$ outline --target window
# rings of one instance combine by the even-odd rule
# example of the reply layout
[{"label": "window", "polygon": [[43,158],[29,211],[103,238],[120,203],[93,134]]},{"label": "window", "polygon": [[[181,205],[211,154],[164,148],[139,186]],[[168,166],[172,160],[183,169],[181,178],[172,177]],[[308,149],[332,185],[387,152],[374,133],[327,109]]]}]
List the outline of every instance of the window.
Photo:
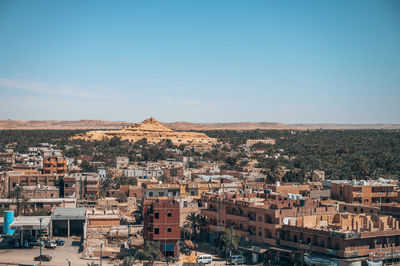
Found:
[{"label": "window", "polygon": [[159,233],[159,228],[155,228],[154,231],[154,233],[158,235]]},{"label": "window", "polygon": [[344,206],[344,211],[348,210],[347,209],[347,206]]},{"label": "window", "polygon": [[155,219],[159,219],[159,213],[155,213]]},{"label": "window", "polygon": [[159,192],[159,196],[164,196],[164,192]]},{"label": "window", "polygon": [[167,230],[167,232],[172,232],[172,228],[168,227]]},{"label": "window", "polygon": [[167,215],[168,217],[172,217],[172,213],[170,212],[168,212]]},{"label": "window", "polygon": [[262,222],[262,216],[259,216],[258,219],[259,222]]},{"label": "window", "polygon": [[153,192],[149,192],[149,197],[152,197],[153,196]]},{"label": "window", "polygon": [[357,212],[357,208],[354,208],[354,211]]},{"label": "window", "polygon": [[258,233],[259,236],[262,236],[262,232],[260,230]]}]

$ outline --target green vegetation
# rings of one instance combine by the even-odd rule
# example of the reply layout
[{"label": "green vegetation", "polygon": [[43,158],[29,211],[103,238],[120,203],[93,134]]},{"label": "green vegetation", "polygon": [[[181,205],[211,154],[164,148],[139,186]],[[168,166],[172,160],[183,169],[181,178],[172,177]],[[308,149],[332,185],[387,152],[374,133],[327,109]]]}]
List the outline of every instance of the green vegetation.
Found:
[{"label": "green vegetation", "polygon": [[152,262],[154,261],[161,260],[162,256],[160,249],[160,243],[158,242],[146,242],[142,248],[138,249],[135,253],[134,258],[139,261],[148,260]]},{"label": "green vegetation", "polygon": [[[224,162],[222,169],[235,170],[240,170],[252,160],[257,160],[257,167],[263,168],[268,183],[277,180],[301,182],[313,178],[311,174],[313,170],[321,170],[325,172],[326,178],[334,179],[399,178],[400,168],[400,132],[396,130],[326,130],[304,131],[272,130],[233,131],[229,130],[217,130],[215,131],[204,131],[208,136],[217,138],[230,145],[217,145],[209,152],[202,155],[205,160]],[[132,161],[155,161],[170,158],[177,158],[183,155],[169,151],[169,148],[177,148],[186,156],[201,155],[191,149],[187,149],[183,146],[175,147],[169,139],[158,145],[154,145],[147,143],[146,139],[133,143],[116,138],[90,142],[81,140],[70,140],[71,136],[85,131],[79,130],[1,130],[0,135],[0,150],[4,152],[6,145],[11,145],[19,152],[27,152],[28,146],[36,146],[44,142],[53,144],[67,156],[72,157],[88,156],[94,161],[104,162],[106,166],[115,166],[115,156],[127,156]],[[251,149],[262,148],[267,149],[264,154],[253,153],[251,157],[247,157],[246,152],[241,146],[248,139],[256,139],[270,137],[276,139],[276,145],[255,144]],[[89,163],[83,163],[82,167],[86,171],[97,170]],[[130,184],[136,181],[125,179],[120,184]]]},{"label": "green vegetation", "polygon": [[[289,170],[282,179],[289,181],[302,181],[306,173],[313,170],[321,170],[325,171],[326,178],[340,179],[391,178],[398,178],[400,171],[400,132],[396,130],[327,130],[305,131],[265,130],[241,131],[224,131],[204,131],[211,137],[215,137],[231,144],[232,149],[239,150],[239,145],[244,144],[247,139],[258,139],[268,137],[276,139],[276,144],[269,147],[268,154],[279,154],[279,158],[265,158],[265,155],[253,156],[260,163],[256,166],[264,168],[268,171],[272,168],[284,168]],[[276,174],[271,174],[271,180],[276,178]]]},{"label": "green vegetation", "polygon": [[230,229],[226,229],[222,235],[221,238],[222,245],[226,247],[227,250],[230,250],[230,248],[233,252],[237,250],[241,238],[240,234],[239,234],[233,230],[232,229],[232,234]]},{"label": "green vegetation", "polygon": [[186,218],[186,220],[182,229],[183,229],[183,234],[185,239],[190,239],[195,240],[197,241],[205,238],[205,232],[204,228],[207,224],[207,218],[204,216],[200,214],[196,214],[195,212],[191,212]]}]

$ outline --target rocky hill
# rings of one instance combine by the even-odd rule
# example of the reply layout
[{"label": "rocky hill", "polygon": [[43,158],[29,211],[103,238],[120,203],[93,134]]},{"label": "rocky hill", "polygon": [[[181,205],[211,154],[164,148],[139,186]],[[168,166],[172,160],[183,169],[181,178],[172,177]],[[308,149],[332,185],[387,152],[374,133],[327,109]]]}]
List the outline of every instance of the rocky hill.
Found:
[{"label": "rocky hill", "polygon": [[108,130],[90,131],[76,135],[73,139],[81,139],[90,141],[95,140],[100,140],[104,138],[110,138],[117,137],[123,140],[136,141],[146,138],[149,143],[157,143],[163,140],[169,139],[176,145],[182,144],[205,145],[215,144],[217,140],[209,137],[205,133],[189,132],[177,132],[167,128],[153,118],[144,120],[142,123],[135,123],[135,124],[126,126],[119,130]]}]

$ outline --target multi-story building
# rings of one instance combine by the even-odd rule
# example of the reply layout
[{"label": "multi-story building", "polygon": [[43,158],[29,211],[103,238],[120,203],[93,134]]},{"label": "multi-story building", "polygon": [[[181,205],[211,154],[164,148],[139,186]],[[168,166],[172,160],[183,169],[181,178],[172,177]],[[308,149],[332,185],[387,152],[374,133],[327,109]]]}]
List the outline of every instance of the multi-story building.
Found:
[{"label": "multi-story building", "polygon": [[160,166],[156,165],[153,165],[141,168],[136,168],[124,169],[123,171],[123,175],[127,177],[135,177],[141,179],[155,179],[162,176],[164,173]]},{"label": "multi-story building", "polygon": [[[221,187],[221,183],[192,182],[194,183],[184,183],[178,184],[180,183],[162,182],[149,182],[145,183],[142,183],[143,193],[143,197],[145,198],[172,197],[176,196],[200,198],[203,193],[209,192],[213,192],[218,191]],[[237,189],[237,184],[235,188]]]},{"label": "multi-story building", "polygon": [[349,203],[357,203],[365,205],[372,205],[382,203],[387,203],[392,202],[399,196],[396,190],[397,185],[389,181],[364,181],[366,180],[358,181],[355,180],[351,181],[336,180],[331,182],[331,193],[332,199],[343,201]]},{"label": "multi-story building", "polygon": [[242,236],[246,240],[262,244],[263,243],[276,246],[279,238],[278,229],[282,227],[288,217],[304,217],[317,214],[322,215],[331,216],[337,213],[337,206],[323,206],[320,203],[310,199],[292,199],[284,195],[276,193],[264,194],[249,193],[247,194],[233,194],[217,195],[207,194],[202,196],[202,201],[205,206],[200,212],[208,218],[208,230],[212,239],[216,237],[220,231],[224,231],[232,226],[234,230]]},{"label": "multi-story building", "polygon": [[6,186],[7,188],[7,192],[10,193],[17,185],[24,186],[55,186],[59,176],[50,174],[43,174],[35,169],[30,169],[26,168],[24,169],[14,169],[16,170],[6,172],[5,179]]},{"label": "multi-story building", "polygon": [[319,257],[326,257],[327,255],[329,260],[336,265],[361,265],[361,261],[369,260],[381,263],[372,265],[383,265],[382,262],[390,261],[398,263],[400,256],[399,221],[395,217],[372,214],[360,214],[340,213],[330,217],[318,215],[311,216],[306,220],[301,217],[292,218],[285,224],[282,227],[280,235],[280,245],[298,250],[300,255],[306,252],[310,254],[306,259],[312,260]]},{"label": "multi-story building", "polygon": [[80,200],[85,199],[89,200],[96,199],[98,195],[99,191],[99,178],[97,173],[74,173],[64,177],[64,197],[74,197]]},{"label": "multi-story building", "polygon": [[50,156],[48,157],[43,159],[43,174],[49,174],[56,175],[59,177],[61,177],[65,175],[67,171],[67,166],[66,159],[61,157],[55,156]]},{"label": "multi-story building", "polygon": [[271,138],[267,138],[263,139],[250,139],[246,140],[246,144],[247,146],[251,146],[258,143],[270,144],[273,145],[275,144],[275,140]]},{"label": "multi-story building", "polygon": [[180,209],[179,202],[170,199],[164,200],[158,199],[156,200],[146,200],[143,207],[144,221],[143,236],[145,241],[158,241],[160,244],[160,248],[165,257],[179,257],[179,249],[178,242],[180,238]]},{"label": "multi-story building", "polygon": [[116,165],[117,169],[126,169],[129,165],[129,158],[127,157],[116,157]]},{"label": "multi-story building", "polygon": [[30,199],[38,199],[55,198],[59,198],[59,188],[58,188],[54,186],[42,186],[38,185],[40,186],[22,186],[22,193],[25,198]]}]

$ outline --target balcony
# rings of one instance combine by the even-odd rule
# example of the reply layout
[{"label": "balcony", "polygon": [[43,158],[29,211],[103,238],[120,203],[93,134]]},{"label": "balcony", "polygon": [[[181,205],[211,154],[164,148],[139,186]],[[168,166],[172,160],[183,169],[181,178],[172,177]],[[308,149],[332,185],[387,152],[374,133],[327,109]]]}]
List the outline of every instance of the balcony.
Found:
[{"label": "balcony", "polygon": [[246,237],[250,234],[249,233],[245,228],[239,229],[241,228],[234,228],[233,230],[237,233],[241,235],[242,237]]},{"label": "balcony", "polygon": [[227,213],[227,219],[234,221],[241,222],[247,222],[249,221],[249,217],[247,216],[242,216],[238,214],[235,214]]},{"label": "balcony", "polygon": [[309,245],[297,242],[290,241],[284,240],[280,240],[280,245],[297,249],[302,250],[310,250],[310,246]]},{"label": "balcony", "polygon": [[217,213],[216,211],[212,211],[207,209],[203,209],[202,211],[201,209],[201,214],[209,217],[217,217]]}]

